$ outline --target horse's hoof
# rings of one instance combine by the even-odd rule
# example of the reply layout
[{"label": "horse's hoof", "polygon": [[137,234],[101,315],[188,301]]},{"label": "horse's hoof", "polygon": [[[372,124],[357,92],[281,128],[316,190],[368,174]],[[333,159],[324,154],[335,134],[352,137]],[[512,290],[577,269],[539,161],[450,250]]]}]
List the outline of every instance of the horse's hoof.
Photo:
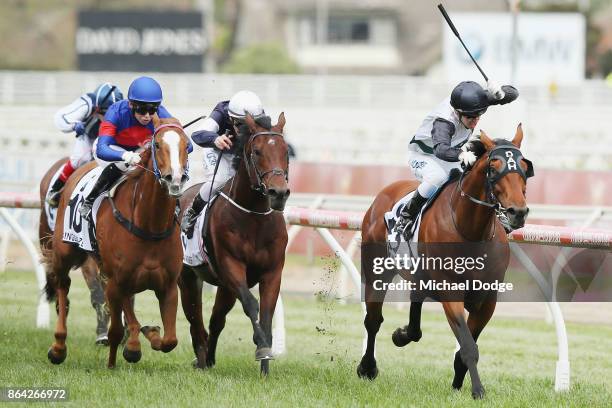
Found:
[{"label": "horse's hoof", "polygon": [[108,336],[105,332],[104,334],[100,334],[96,339],[95,344],[101,346],[108,346],[109,344]]},{"label": "horse's hoof", "polygon": [[364,368],[364,366],[360,363],[358,367],[357,368],[357,374],[360,378],[364,379],[373,380],[378,376],[378,370],[376,366],[376,365],[368,369]]},{"label": "horse's hoof", "polygon": [[53,349],[54,348],[50,347],[47,355],[50,362],[54,364],[58,365],[64,362],[66,358],[67,354],[66,350],[58,356],[57,356],[53,353]]},{"label": "horse's hoof", "polygon": [[485,394],[485,392],[484,387],[480,386],[472,389],[472,395],[473,399],[483,399]]},{"label": "horse's hoof", "polygon": [[139,350],[130,350],[126,347],[124,347],[122,353],[125,360],[130,363],[136,363],[141,359],[142,355],[141,351]]},{"label": "horse's hoof", "polygon": [[263,348],[259,348],[256,350],[255,357],[256,361],[267,360],[274,359],[274,356],[270,347],[261,347]]},{"label": "horse's hoof", "polygon": [[261,360],[260,371],[261,375],[263,376],[267,376],[269,373],[269,365],[270,361],[269,359],[267,360]]},{"label": "horse's hoof", "polygon": [[422,335],[421,330],[415,331],[410,330],[407,326],[403,328],[398,328],[393,332],[392,336],[392,340],[394,344],[398,347],[403,347],[411,342],[417,342],[421,339]]}]

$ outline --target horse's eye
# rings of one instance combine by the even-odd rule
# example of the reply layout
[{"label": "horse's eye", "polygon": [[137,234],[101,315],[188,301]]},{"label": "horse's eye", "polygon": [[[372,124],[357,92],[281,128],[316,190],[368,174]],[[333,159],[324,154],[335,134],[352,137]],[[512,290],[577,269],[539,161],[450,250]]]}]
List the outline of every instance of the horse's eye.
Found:
[{"label": "horse's eye", "polygon": [[155,142],[154,145],[156,149],[159,149],[159,143],[157,142]]},{"label": "horse's eye", "polygon": [[254,155],[259,156],[261,156],[261,151],[257,149],[253,149],[253,151]]}]

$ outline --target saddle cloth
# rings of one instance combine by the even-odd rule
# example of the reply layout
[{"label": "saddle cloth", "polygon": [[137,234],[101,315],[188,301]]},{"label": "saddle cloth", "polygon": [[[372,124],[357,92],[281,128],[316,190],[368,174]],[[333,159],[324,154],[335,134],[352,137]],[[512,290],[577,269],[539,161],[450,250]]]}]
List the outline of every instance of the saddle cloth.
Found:
[{"label": "saddle cloth", "polygon": [[199,214],[194,227],[192,238],[188,238],[185,232],[181,231],[181,241],[183,249],[183,263],[184,263],[190,266],[198,266],[210,263],[203,236],[208,220],[206,215],[210,207],[218,195],[214,195],[212,199],[208,202],[200,214]]},{"label": "saddle cloth", "polygon": [[[57,207],[52,207],[48,204],[46,200],[44,202],[44,210],[46,215],[47,223],[51,232],[55,231],[55,227],[57,211]],[[60,167],[55,173],[51,179],[48,187],[46,193],[45,197],[47,197],[51,188],[55,182],[59,177],[64,166],[60,166]]]},{"label": "saddle cloth", "polygon": [[63,241],[74,244],[85,251],[93,252],[97,252],[97,244],[95,238],[96,234],[95,227],[96,214],[105,195],[104,193],[95,199],[92,209],[92,224],[81,216],[79,210],[85,198],[92,189],[103,170],[103,167],[95,167],[83,176],[72,193],[68,204],[65,210],[63,230]]}]

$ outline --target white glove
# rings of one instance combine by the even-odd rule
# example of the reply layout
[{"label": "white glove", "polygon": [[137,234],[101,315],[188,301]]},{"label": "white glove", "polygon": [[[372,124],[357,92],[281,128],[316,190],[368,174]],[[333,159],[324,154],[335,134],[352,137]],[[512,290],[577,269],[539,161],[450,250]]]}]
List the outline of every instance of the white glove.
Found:
[{"label": "white glove", "polygon": [[495,99],[499,100],[504,98],[505,94],[501,87],[495,82],[491,80],[487,80],[487,91],[492,95],[496,98]]},{"label": "white glove", "polygon": [[476,161],[477,159],[476,155],[472,152],[466,149],[468,148],[467,144],[466,144],[461,147],[461,152],[458,157],[460,162],[466,167],[472,166]]},{"label": "white glove", "polygon": [[127,151],[123,153],[121,159],[129,165],[134,165],[140,163],[141,159],[140,155],[138,153],[130,151]]}]

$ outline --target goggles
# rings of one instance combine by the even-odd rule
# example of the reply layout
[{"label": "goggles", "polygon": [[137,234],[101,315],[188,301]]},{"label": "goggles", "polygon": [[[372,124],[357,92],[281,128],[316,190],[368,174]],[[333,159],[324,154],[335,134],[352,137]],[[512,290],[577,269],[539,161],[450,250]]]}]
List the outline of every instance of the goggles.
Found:
[{"label": "goggles", "polygon": [[159,104],[151,103],[142,103],[132,102],[133,110],[136,113],[143,115],[148,114],[152,115],[158,112],[159,106]]}]

